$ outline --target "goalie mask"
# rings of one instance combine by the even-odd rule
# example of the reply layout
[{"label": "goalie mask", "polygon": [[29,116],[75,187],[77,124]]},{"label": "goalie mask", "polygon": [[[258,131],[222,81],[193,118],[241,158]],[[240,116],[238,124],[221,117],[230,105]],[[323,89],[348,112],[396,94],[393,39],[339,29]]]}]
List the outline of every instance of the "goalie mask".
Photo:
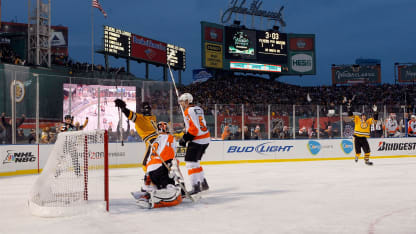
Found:
[{"label": "goalie mask", "polygon": [[142,114],[145,115],[151,115],[151,107],[149,103],[147,102],[143,102],[142,105]]},{"label": "goalie mask", "polygon": [[157,126],[159,134],[160,133],[169,133],[168,126],[169,125],[165,122],[163,121],[159,121],[161,122],[158,122]]}]

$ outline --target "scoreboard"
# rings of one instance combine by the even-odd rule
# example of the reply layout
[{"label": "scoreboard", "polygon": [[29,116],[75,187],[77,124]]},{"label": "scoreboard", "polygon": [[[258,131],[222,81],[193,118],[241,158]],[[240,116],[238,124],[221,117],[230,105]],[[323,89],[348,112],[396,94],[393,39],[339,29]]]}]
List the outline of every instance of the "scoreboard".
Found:
[{"label": "scoreboard", "polygon": [[185,48],[181,48],[181,47],[170,44],[167,44],[167,62],[171,67],[183,70],[186,68],[186,61],[185,52]]},{"label": "scoreboard", "polygon": [[250,29],[243,26],[226,26],[218,24],[206,22],[201,22],[201,50],[202,66],[206,68],[228,70],[233,70],[241,72],[263,73],[289,75],[316,75],[315,52],[315,34],[305,34],[283,33],[277,30],[264,30]]},{"label": "scoreboard", "polygon": [[108,53],[119,55],[125,57],[130,57],[131,53],[131,33],[118,29],[108,26],[104,26],[104,51]]},{"label": "scoreboard", "polygon": [[103,39],[104,43],[104,53],[110,54],[117,57],[121,57],[157,65],[167,65],[167,62],[174,70],[185,70],[186,66],[186,52],[185,48],[151,39],[109,26],[104,26],[104,35]]},{"label": "scoreboard", "polygon": [[283,33],[276,32],[260,31],[256,31],[257,47],[257,56],[259,61],[270,63],[275,63],[286,64],[288,60],[287,59],[288,55],[287,44],[287,34]]}]

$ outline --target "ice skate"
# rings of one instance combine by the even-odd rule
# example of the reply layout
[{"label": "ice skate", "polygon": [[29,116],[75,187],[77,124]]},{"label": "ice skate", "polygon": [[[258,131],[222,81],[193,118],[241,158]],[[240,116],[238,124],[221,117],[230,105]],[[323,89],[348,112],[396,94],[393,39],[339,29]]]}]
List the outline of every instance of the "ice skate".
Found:
[{"label": "ice skate", "polygon": [[[148,209],[149,209],[153,206],[152,205],[149,201],[150,197],[150,194],[149,193],[145,193],[143,194],[139,197],[137,198],[136,205],[141,208]],[[132,191],[132,195],[134,196],[133,193]],[[137,193],[136,195],[138,195]]]},{"label": "ice skate", "polygon": [[201,192],[201,185],[199,181],[198,183],[193,185],[193,187],[192,191],[189,192],[190,195],[193,195]]},{"label": "ice skate", "polygon": [[201,184],[201,191],[205,191],[209,190],[209,186],[205,178],[204,179]]},{"label": "ice skate", "polygon": [[373,165],[373,162],[369,161],[365,161],[365,164],[371,166]]}]

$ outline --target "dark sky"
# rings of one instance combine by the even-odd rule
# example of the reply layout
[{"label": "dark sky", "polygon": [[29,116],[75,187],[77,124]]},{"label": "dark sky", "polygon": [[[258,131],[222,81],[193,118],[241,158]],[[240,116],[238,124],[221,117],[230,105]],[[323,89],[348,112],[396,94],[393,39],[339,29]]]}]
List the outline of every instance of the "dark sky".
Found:
[{"label": "dark sky", "polygon": [[[357,58],[373,58],[381,60],[382,78],[382,83],[394,83],[394,63],[416,62],[416,0],[410,0],[287,0],[277,1],[263,0],[262,10],[277,11],[283,4],[285,8],[283,14],[288,26],[282,31],[293,33],[308,33],[316,34],[317,76],[287,77],[281,77],[280,81],[306,86],[331,85],[331,64],[353,64]],[[182,78],[185,84],[192,82],[192,69],[201,68],[201,34],[200,21],[219,23],[220,11],[226,9],[229,1],[223,0],[167,0],[153,1],[131,0],[100,0],[101,4],[108,14],[108,19],[104,18],[98,9],[94,9],[94,34],[96,47],[100,45],[103,32],[103,25],[108,25],[140,35],[186,48],[187,52],[187,70],[183,73]],[[52,1],[52,25],[63,25],[69,27],[69,53],[73,59],[82,62],[91,62],[91,0]],[[2,21],[8,21],[27,22],[27,0],[2,0]],[[144,77],[144,65],[132,62],[131,67],[132,71],[136,76]],[[162,80],[162,68],[151,68],[151,79]],[[126,66],[123,60],[110,59],[111,66]],[[95,59],[96,63],[104,64],[103,55],[96,54]],[[247,7],[253,0],[247,0],[245,6]],[[267,29],[264,23],[262,29]],[[258,20],[257,27],[261,27]]]}]

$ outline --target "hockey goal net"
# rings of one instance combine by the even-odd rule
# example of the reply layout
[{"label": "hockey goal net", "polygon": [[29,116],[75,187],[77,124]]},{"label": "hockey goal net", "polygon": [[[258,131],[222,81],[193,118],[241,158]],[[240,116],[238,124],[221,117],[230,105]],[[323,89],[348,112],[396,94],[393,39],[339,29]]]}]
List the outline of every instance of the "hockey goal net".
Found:
[{"label": "hockey goal net", "polygon": [[30,193],[28,204],[31,212],[34,215],[48,217],[73,215],[87,211],[94,207],[108,211],[109,207],[108,186],[108,138],[107,131],[103,130],[95,130],[93,131],[77,131],[60,133],[43,170],[35,182]]}]

